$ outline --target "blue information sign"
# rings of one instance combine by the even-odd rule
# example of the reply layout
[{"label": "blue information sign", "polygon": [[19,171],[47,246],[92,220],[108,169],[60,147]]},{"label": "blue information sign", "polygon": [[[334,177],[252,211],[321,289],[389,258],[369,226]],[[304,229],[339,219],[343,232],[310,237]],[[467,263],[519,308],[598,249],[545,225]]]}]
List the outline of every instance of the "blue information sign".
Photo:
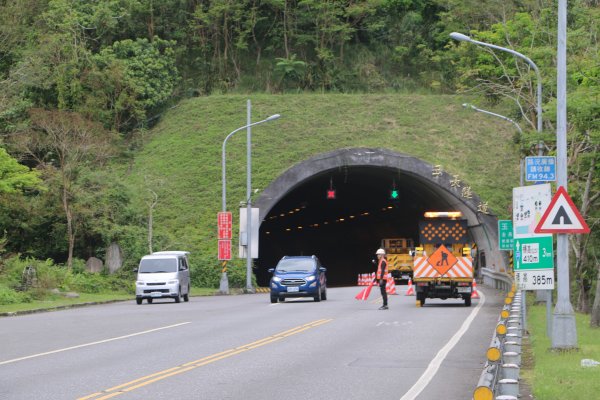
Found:
[{"label": "blue information sign", "polygon": [[534,157],[526,157],[526,181],[547,182],[556,181],[556,158],[552,156],[536,156]]}]

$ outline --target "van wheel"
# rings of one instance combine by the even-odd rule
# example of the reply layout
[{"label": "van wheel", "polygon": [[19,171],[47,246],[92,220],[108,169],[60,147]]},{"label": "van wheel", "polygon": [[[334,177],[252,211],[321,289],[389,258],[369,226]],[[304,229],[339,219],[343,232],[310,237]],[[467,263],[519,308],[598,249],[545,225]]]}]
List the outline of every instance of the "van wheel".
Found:
[{"label": "van wheel", "polygon": [[189,295],[190,289],[188,285],[187,293],[183,295],[183,298],[184,302],[189,302]]},{"label": "van wheel", "polygon": [[143,300],[142,298],[136,298],[136,303],[139,305],[141,305]]},{"label": "van wheel", "polygon": [[181,287],[179,287],[178,292],[175,298],[175,302],[178,303],[182,302],[181,301]]},{"label": "van wheel", "polygon": [[153,300],[152,298],[148,298],[147,301],[148,304],[152,304]]}]

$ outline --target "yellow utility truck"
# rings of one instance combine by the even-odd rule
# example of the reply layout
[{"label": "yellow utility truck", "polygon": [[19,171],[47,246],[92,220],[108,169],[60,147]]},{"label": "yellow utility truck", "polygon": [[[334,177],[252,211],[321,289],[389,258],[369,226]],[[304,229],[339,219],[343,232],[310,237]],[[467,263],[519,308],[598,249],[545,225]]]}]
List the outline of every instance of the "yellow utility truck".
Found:
[{"label": "yellow utility truck", "polygon": [[413,273],[412,269],[413,265],[413,261],[414,243],[412,239],[408,238],[385,238],[387,239],[382,239],[381,246],[386,252],[388,264],[388,269],[395,281],[406,280],[412,279]]},{"label": "yellow utility truck", "polygon": [[471,306],[472,287],[474,275],[467,221],[461,218],[463,213],[456,212],[425,212],[425,219],[419,222],[419,238],[420,244],[415,250],[413,269],[413,281],[415,288],[417,303],[421,306],[425,304],[427,298],[440,298],[444,300],[451,298],[463,299],[466,307]]}]

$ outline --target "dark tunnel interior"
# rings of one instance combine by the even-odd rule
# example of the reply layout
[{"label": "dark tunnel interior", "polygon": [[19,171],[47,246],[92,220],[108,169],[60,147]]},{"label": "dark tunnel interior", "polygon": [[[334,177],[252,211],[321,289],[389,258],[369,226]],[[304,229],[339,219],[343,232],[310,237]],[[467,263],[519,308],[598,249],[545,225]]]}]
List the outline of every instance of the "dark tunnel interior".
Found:
[{"label": "dark tunnel interior", "polygon": [[[254,270],[258,286],[268,286],[271,275],[267,270],[275,266],[283,255],[316,255],[327,269],[328,286],[347,286],[356,284],[358,274],[375,271],[375,267],[371,262],[383,238],[403,237],[412,239],[418,244],[418,222],[426,211],[435,210],[448,211],[448,205],[417,179],[405,172],[388,168],[363,166],[338,168],[315,175],[289,191],[268,213],[260,226],[259,247],[259,257],[256,261]],[[331,188],[335,190],[335,199],[327,199],[327,191]],[[398,199],[392,199],[391,191],[394,187],[399,193]]]}]

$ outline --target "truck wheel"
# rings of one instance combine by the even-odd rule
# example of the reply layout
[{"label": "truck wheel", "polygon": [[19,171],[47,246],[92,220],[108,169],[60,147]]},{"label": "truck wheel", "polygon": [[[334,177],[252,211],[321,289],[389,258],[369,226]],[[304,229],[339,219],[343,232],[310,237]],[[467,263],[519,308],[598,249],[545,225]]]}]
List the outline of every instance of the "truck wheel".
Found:
[{"label": "truck wheel", "polygon": [[148,298],[147,301],[148,304],[152,304],[153,300],[152,298]]},{"label": "truck wheel", "polygon": [[136,303],[139,305],[141,305],[143,300],[142,298],[136,298]]},{"label": "truck wheel", "polygon": [[465,296],[464,301],[465,301],[465,305],[466,307],[470,307],[471,305],[471,297],[469,296]]},{"label": "truck wheel", "polygon": [[425,305],[426,300],[425,293],[417,293],[417,301],[419,301],[421,306]]}]

